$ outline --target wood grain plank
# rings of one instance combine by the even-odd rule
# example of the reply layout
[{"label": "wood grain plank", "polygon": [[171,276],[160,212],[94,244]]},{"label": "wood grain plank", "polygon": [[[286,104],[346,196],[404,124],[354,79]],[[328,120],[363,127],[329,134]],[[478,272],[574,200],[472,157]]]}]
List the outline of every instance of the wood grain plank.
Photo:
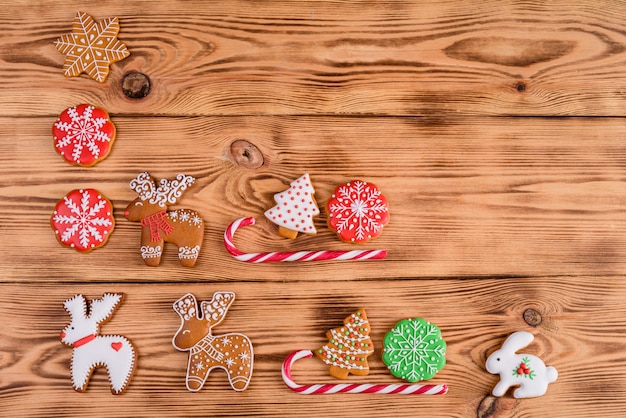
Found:
[{"label": "wood grain plank", "polygon": [[[0,118],[0,137],[19,135],[20,141],[1,142],[0,189],[1,267],[5,281],[198,281],[209,277],[213,280],[331,280],[405,277],[518,277],[580,274],[621,275],[626,269],[626,200],[625,187],[626,147],[622,141],[626,128],[621,119],[553,119],[443,118],[249,117],[141,118],[114,117],[119,137],[109,158],[91,169],[70,167],[54,152],[49,132],[53,118]],[[340,242],[325,224],[325,212],[317,219],[318,235],[290,241],[278,237],[275,226],[263,218],[263,212],[274,204],[273,196],[304,172],[309,172],[316,188],[316,198],[323,207],[337,184],[359,177],[377,184],[390,201],[391,221],[380,238],[359,248],[383,248],[389,251],[388,261],[249,265],[233,260],[223,249],[222,238],[226,226],[238,217],[255,216],[259,224],[236,233],[235,242],[243,251],[287,251],[311,249],[352,249],[356,247]],[[135,195],[127,185],[142,170],[150,171],[157,179],[183,172],[199,179],[177,206],[198,210],[206,220],[204,247],[196,269],[180,269],[174,248],[168,246],[160,268],[145,268],[139,254],[140,224],[128,222],[122,212]],[[106,246],[86,255],[58,246],[48,223],[55,203],[71,189],[94,186],[114,202],[117,227]],[[255,171],[234,164],[229,152],[232,141],[246,139],[260,148],[267,164]]]},{"label": "wood grain plank", "polygon": [[[0,408],[4,411],[20,411],[20,415],[43,415],[52,408],[57,416],[113,416],[139,410],[141,415],[264,415],[301,416],[303,410],[315,416],[327,412],[331,401],[349,417],[371,410],[373,416],[477,416],[477,410],[498,379],[484,371],[485,357],[499,346],[508,334],[521,329],[533,332],[537,338],[526,351],[538,355],[559,369],[559,379],[549,387],[549,396],[517,402],[508,396],[496,402],[496,410],[509,408],[511,417],[542,416],[547,410],[552,414],[619,416],[626,406],[626,389],[622,350],[626,330],[625,277],[608,277],[600,281],[592,277],[561,277],[527,279],[447,280],[430,281],[400,280],[326,283],[319,287],[303,283],[220,283],[210,280],[202,283],[165,285],[147,284],[14,285],[0,284],[0,315],[4,320],[0,335]],[[443,397],[361,396],[303,396],[292,393],[281,383],[280,365],[289,352],[303,348],[313,349],[326,341],[324,335],[354,309],[365,307],[372,326],[371,336],[378,353],[369,358],[372,369],[370,377],[351,377],[349,381],[391,383],[395,381],[380,359],[381,340],[399,319],[422,316],[439,326],[448,344],[447,365],[432,381],[450,384],[450,392]],[[171,308],[173,301],[189,291],[202,300],[221,290],[236,291],[237,298],[225,320],[213,333],[242,332],[252,339],[255,351],[255,372],[249,389],[241,394],[231,390],[220,371],[214,373],[199,394],[187,393],[184,384],[187,356],[171,347],[171,338],[180,320]],[[108,291],[125,292],[126,298],[111,321],[103,326],[102,333],[120,333],[132,339],[139,353],[139,366],[130,388],[124,395],[112,398],[104,372],[96,372],[85,394],[73,393],[68,376],[71,351],[60,344],[57,336],[69,319],[61,303],[79,291],[92,299]],[[294,376],[301,383],[332,382],[324,365],[316,360],[302,360],[294,367]],[[543,323],[534,329],[524,323],[522,313],[530,306],[543,314]],[[53,400],[63,399],[62,406]]]},{"label": "wood grain plank", "polygon": [[[114,65],[106,83],[100,84],[87,78],[64,79],[61,69],[65,57],[56,51],[52,41],[69,31],[75,12],[84,8],[80,1],[34,3],[26,1],[1,2],[0,27],[4,44],[0,47],[1,111],[3,115],[55,115],[70,105],[85,102],[101,105],[113,113],[162,115],[325,114],[436,115],[571,115],[624,116],[625,103],[623,66],[626,62],[626,34],[623,20],[626,10],[624,2],[587,0],[546,2],[490,1],[376,1],[343,2],[325,1],[289,2],[288,7],[281,1],[208,3],[203,1],[135,2],[116,1],[90,5],[89,11],[97,20],[116,14],[121,20],[120,37],[132,52],[129,58]],[[153,89],[147,98],[139,101],[126,98],[121,91],[121,78],[129,71],[141,71],[151,78]]]}]

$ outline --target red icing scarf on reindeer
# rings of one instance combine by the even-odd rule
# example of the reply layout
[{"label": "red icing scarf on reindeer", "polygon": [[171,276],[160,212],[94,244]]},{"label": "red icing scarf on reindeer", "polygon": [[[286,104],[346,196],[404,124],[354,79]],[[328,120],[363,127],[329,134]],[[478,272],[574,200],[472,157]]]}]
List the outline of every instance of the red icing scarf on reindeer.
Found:
[{"label": "red icing scarf on reindeer", "polygon": [[162,229],[165,234],[169,234],[173,232],[174,227],[167,222],[166,217],[167,212],[165,210],[157,212],[142,219],[140,224],[143,226],[148,226],[150,229],[151,241],[156,242],[161,240],[161,234],[160,232]]}]

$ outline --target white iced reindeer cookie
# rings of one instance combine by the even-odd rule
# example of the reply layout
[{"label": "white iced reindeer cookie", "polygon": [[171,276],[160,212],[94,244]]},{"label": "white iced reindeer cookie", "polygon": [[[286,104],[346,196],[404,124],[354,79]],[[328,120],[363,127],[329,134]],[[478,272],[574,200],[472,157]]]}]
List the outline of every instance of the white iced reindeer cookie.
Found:
[{"label": "white iced reindeer cookie", "polygon": [[87,302],[83,295],[79,294],[64,302],[64,307],[71,317],[71,323],[65,327],[61,334],[61,343],[73,348],[71,367],[71,374],[73,386],[76,391],[82,392],[86,390],[90,377],[96,367],[105,367],[108,373],[112,393],[117,395],[122,393],[128,385],[136,364],[136,354],[133,346],[127,338],[119,335],[99,335],[99,329],[101,324],[109,319],[122,299],[122,294],[105,293],[102,298],[92,300],[87,312]]},{"label": "white iced reindeer cookie", "polygon": [[491,392],[495,396],[503,396],[511,386],[520,386],[513,393],[514,398],[527,398],[541,396],[547,391],[548,384],[556,381],[558,374],[556,368],[551,366],[546,367],[543,361],[534,355],[524,354],[519,354],[515,352],[530,344],[535,337],[529,332],[520,331],[510,335],[503,344],[501,348],[490,355],[486,362],[486,368],[489,373],[500,375],[500,380]]}]

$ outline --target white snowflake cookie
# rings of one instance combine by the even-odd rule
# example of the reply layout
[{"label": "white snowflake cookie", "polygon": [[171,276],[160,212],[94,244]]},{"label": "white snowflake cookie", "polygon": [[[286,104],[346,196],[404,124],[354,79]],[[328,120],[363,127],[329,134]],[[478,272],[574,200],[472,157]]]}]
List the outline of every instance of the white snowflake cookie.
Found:
[{"label": "white snowflake cookie", "polygon": [[363,243],[381,234],[384,226],[388,223],[389,219],[388,201],[375,185],[359,180],[355,180],[338,186],[327,204],[328,226],[336,231],[341,240],[346,242]]},{"label": "white snowflake cookie", "polygon": [[106,111],[88,104],[81,104],[64,110],[53,125],[52,132],[54,140],[55,150],[70,164],[85,167],[92,166],[107,157],[111,150],[115,139],[116,130]]},{"label": "white snowflake cookie", "polygon": [[95,189],[77,189],[70,192],[56,204],[55,209],[51,217],[51,225],[59,242],[64,246],[72,248],[80,252],[87,252],[104,245],[114,228],[115,224],[113,214],[113,208],[111,202]]}]

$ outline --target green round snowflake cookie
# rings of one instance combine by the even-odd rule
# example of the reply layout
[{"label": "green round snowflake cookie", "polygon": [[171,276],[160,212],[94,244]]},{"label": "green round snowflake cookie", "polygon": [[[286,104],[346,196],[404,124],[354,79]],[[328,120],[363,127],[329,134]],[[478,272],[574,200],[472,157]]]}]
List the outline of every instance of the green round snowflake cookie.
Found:
[{"label": "green round snowflake cookie", "polygon": [[446,344],[443,340],[439,328],[423,319],[416,318],[399,321],[392,330],[386,334],[383,343],[383,360],[393,375],[411,382],[415,382],[430,379],[445,366],[445,360]]}]

